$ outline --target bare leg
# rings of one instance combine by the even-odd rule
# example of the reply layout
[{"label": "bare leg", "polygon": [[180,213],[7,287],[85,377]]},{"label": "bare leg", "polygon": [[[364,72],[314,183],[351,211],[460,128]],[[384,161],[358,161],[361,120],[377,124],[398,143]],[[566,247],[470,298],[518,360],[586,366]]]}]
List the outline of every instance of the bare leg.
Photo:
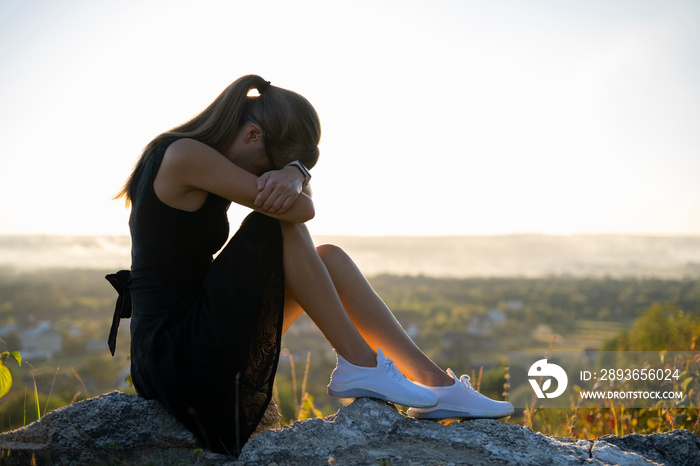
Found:
[{"label": "bare leg", "polygon": [[453,384],[454,380],[438,367],[420,350],[405,332],[390,310],[372,288],[354,262],[342,249],[332,245],[321,245],[317,249],[331,277],[347,313],[364,339],[373,349],[380,348],[395,362],[398,369],[409,379],[431,386],[448,386]]},{"label": "bare leg", "polygon": [[376,366],[376,354],[360,334],[345,310],[326,267],[315,248],[305,225],[281,222],[284,248],[283,256],[286,293],[289,297],[285,302],[285,320],[293,321],[299,314],[299,305],[309,315],[338,353],[351,363],[356,365],[370,367]]},{"label": "bare leg", "polygon": [[358,360],[369,357],[363,347],[380,348],[394,360],[400,371],[410,379],[432,386],[452,385],[454,381],[425,355],[408,336],[385,304],[374,291],[350,257],[341,249],[332,245],[320,246],[315,250],[305,225],[283,224],[283,235],[285,243],[285,272],[287,284],[287,291],[285,303],[284,332],[305,310],[338,352],[351,362],[361,365],[373,366],[366,358],[362,365],[349,359],[358,349]]},{"label": "bare leg", "polygon": [[284,314],[282,334],[284,335],[297,318],[304,312],[302,307],[292,298],[288,291],[285,295],[284,310]]}]

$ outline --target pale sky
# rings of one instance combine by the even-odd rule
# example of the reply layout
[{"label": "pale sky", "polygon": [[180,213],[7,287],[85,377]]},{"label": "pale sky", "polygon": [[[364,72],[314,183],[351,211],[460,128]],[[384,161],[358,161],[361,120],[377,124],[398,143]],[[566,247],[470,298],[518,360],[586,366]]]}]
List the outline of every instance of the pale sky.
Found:
[{"label": "pale sky", "polygon": [[[234,79],[250,72],[307,96],[320,114],[323,128],[320,162],[312,172],[317,216],[309,225],[314,234],[401,235],[632,233],[637,234],[700,234],[700,2],[659,0],[515,1],[511,0],[193,1],[55,1],[1,0],[0,5],[0,234],[128,234],[127,213],[121,201],[112,201],[141,150],[151,138],[201,111]],[[245,210],[231,209],[233,229]]]}]

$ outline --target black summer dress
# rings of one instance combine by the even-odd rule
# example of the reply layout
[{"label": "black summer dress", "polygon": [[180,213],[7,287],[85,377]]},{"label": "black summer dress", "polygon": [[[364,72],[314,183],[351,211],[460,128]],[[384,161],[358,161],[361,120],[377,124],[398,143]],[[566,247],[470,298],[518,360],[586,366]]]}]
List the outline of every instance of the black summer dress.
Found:
[{"label": "black summer dress", "polygon": [[166,149],[177,138],[168,138],[159,145],[136,174],[138,180],[132,198],[132,209],[129,222],[132,241],[132,269],[106,276],[119,293],[109,343],[113,355],[119,318],[131,317],[131,377],[137,393],[146,398],[159,401],[212,451],[237,455],[258,424],[270,400],[279,357],[284,301],[284,279],[282,261],[282,238],[279,221],[255,212],[251,213],[221,252],[213,259],[229,237],[227,211],[230,201],[209,193],[203,206],[195,212],[187,212],[167,206],[157,198],[152,185]]}]

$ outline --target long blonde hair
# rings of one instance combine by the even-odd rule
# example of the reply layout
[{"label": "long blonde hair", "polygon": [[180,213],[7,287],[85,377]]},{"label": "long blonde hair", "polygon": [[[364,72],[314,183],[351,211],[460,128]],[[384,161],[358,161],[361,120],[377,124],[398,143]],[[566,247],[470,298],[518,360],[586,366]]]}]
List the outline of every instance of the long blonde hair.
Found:
[{"label": "long blonde hair", "polygon": [[[238,130],[250,115],[264,128],[266,149],[276,158],[280,166],[294,160],[299,160],[309,169],[315,165],[319,156],[318,145],[320,141],[321,131],[319,117],[312,105],[302,96],[292,91],[273,86],[258,75],[245,75],[233,82],[203,111],[187,122],[157,136],[146,146],[135,164],[131,174],[115,198],[124,197],[127,207],[130,203],[142,168],[154,151],[163,140],[172,136],[195,139],[221,152],[232,143]],[[249,96],[251,89],[256,89],[260,95]]]}]

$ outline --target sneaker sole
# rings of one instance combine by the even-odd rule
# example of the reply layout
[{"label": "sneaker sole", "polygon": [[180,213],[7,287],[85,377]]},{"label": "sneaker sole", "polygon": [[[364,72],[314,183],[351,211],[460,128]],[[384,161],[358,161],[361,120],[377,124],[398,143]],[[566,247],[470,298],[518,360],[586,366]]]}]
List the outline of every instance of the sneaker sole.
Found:
[{"label": "sneaker sole", "polygon": [[475,414],[466,413],[462,411],[457,411],[444,409],[421,412],[417,412],[413,410],[409,410],[408,415],[418,419],[450,419],[454,418],[467,419],[497,419],[513,415],[514,409],[507,412],[502,412],[498,413],[494,412]]},{"label": "sneaker sole", "polygon": [[335,397],[342,398],[363,398],[363,397],[379,399],[385,401],[396,404],[418,408],[430,408],[436,406],[437,402],[429,404],[421,403],[414,403],[410,400],[397,398],[391,398],[381,393],[369,389],[359,388],[353,388],[345,390],[335,390],[329,387],[328,388],[328,394]]}]

